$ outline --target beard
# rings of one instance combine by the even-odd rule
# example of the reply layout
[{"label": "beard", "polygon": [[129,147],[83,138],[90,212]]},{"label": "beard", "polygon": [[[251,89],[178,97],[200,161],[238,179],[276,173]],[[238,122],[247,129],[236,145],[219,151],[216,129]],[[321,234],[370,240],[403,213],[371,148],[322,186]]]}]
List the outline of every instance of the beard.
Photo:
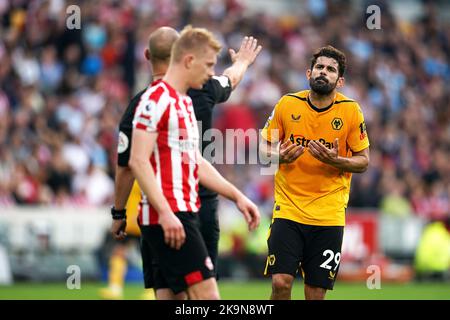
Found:
[{"label": "beard", "polygon": [[[327,95],[331,93],[336,87],[337,83],[337,80],[335,84],[329,82],[325,77],[319,76],[314,79],[310,77],[309,83],[312,91],[319,95]],[[319,80],[323,80],[324,81],[319,81]]]}]

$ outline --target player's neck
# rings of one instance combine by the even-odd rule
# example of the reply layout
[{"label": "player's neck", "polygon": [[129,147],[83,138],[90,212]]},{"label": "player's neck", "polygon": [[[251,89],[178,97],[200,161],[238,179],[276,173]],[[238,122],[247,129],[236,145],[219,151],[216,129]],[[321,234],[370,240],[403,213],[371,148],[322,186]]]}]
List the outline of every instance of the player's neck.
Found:
[{"label": "player's neck", "polygon": [[166,82],[179,93],[183,95],[186,95],[189,88],[188,82],[185,79],[181,70],[174,68],[169,67],[169,68],[163,79]]},{"label": "player's neck", "polygon": [[152,81],[156,81],[162,79],[165,75],[165,73],[153,73],[152,76]]},{"label": "player's neck", "polygon": [[168,67],[167,64],[158,64],[154,63],[156,64],[152,64],[152,71],[153,69],[152,77],[152,81],[156,81],[162,79],[165,75],[167,71]]},{"label": "player's neck", "polygon": [[322,109],[320,108],[325,108],[329,106],[333,103],[334,100],[336,95],[336,91],[334,90],[329,94],[325,95],[321,95],[311,90],[310,89],[309,95],[308,97],[311,103],[317,108]]}]

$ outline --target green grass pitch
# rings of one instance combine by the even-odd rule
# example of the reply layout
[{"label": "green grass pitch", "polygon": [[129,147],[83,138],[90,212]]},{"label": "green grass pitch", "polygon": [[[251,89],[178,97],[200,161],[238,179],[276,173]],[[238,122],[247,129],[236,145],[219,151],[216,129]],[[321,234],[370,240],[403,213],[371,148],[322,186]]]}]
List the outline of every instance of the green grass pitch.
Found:
[{"label": "green grass pitch", "polygon": [[[397,284],[381,283],[381,289],[375,289],[369,290],[364,283],[353,283],[337,282],[334,290],[327,293],[327,300],[450,300],[450,283],[419,283]],[[61,283],[20,283],[9,286],[0,286],[0,300],[14,300],[18,299],[23,300],[31,299],[48,300],[94,300],[99,299],[98,290],[104,286],[104,283],[81,283],[81,289],[70,290],[66,288],[65,282]],[[219,287],[222,299],[229,300],[265,300],[269,298],[271,290],[271,285],[270,281],[253,281],[233,282],[224,280],[219,282]],[[143,292],[143,288],[141,284],[131,283],[126,285],[124,293],[125,299],[139,299]],[[294,286],[292,298],[298,300],[303,300],[303,286],[300,281],[297,281]]]}]

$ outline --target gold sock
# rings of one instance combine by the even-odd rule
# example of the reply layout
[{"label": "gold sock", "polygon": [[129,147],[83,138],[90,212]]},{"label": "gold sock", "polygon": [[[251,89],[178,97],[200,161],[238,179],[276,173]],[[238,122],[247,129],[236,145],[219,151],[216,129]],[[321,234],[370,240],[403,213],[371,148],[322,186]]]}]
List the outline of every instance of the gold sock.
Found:
[{"label": "gold sock", "polygon": [[111,257],[110,262],[109,282],[109,286],[112,288],[122,289],[124,285],[124,279],[126,274],[127,262],[122,256],[116,255]]}]

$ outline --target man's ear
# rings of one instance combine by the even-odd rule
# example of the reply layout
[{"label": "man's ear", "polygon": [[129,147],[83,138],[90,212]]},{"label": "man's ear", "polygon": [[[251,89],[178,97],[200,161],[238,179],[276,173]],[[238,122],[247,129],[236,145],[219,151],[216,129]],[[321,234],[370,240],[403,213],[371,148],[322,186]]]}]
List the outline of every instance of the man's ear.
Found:
[{"label": "man's ear", "polygon": [[311,77],[311,70],[309,69],[307,69],[306,74],[307,80],[309,81]]},{"label": "man's ear", "polygon": [[343,77],[339,77],[337,82],[336,87],[339,88],[343,87],[345,84],[345,78]]},{"label": "man's ear", "polygon": [[192,54],[188,54],[184,56],[183,60],[185,68],[190,69],[192,65],[194,60],[194,56]]},{"label": "man's ear", "polygon": [[149,61],[151,60],[151,56],[150,52],[148,48],[146,48],[144,52],[145,59]]}]

